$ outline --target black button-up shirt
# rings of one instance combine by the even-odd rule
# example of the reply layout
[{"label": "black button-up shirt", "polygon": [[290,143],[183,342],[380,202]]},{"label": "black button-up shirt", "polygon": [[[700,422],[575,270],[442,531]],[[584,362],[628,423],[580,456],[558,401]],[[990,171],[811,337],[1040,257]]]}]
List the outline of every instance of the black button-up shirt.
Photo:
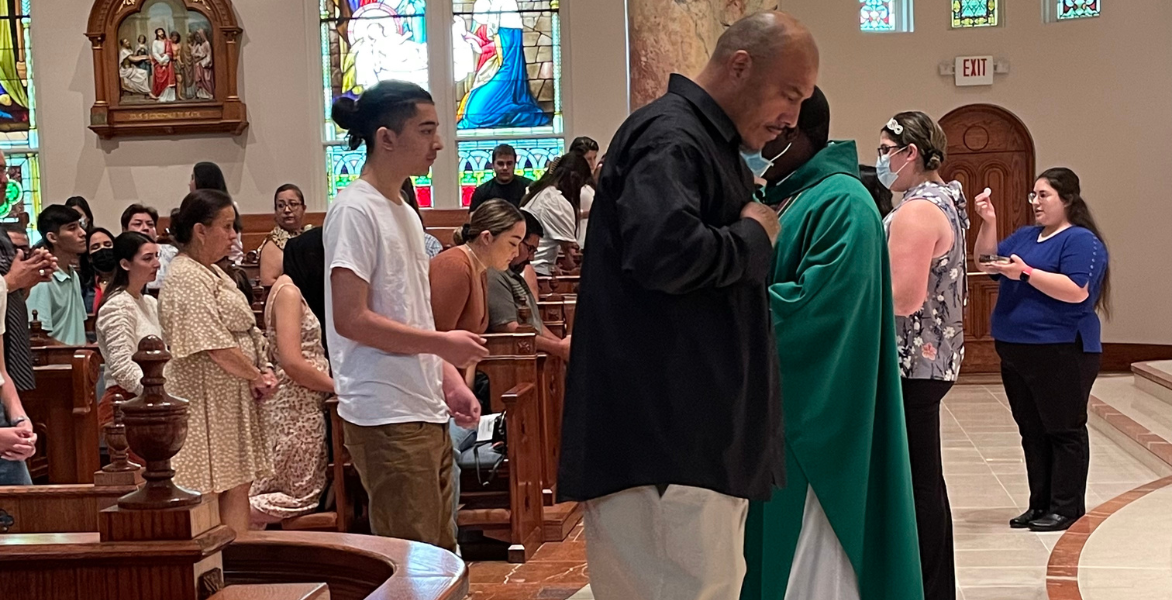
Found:
[{"label": "black button-up shirt", "polygon": [[581,279],[564,414],[558,496],[566,500],[587,500],[639,486],[676,484],[704,488],[735,497],[768,500],[773,487],[782,485],[784,468],[779,373],[765,284],[773,253],[767,234],[757,222],[739,217],[753,190],[752,177],[739,152],[740,139],[734,123],[704,90],[683,76],[672,75],[667,95],[630,115],[611,143],[592,209]]}]

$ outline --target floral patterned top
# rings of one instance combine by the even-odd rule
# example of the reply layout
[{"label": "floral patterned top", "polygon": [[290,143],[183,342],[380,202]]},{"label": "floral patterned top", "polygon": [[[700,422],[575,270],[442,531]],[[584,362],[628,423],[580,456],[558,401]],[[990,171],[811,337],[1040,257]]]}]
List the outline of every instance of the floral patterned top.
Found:
[{"label": "floral patterned top", "polygon": [[912,315],[896,318],[896,329],[901,376],[906,379],[926,379],[952,381],[957,379],[964,356],[964,341],[963,328],[964,308],[967,303],[966,262],[966,235],[970,224],[966,209],[967,203],[960,182],[954,181],[945,185],[934,182],[926,182],[907,191],[903,202],[884,219],[884,225],[890,237],[890,226],[897,213],[911,201],[930,201],[944,212],[953,231],[955,243],[944,255],[934,258],[929,275],[927,296],[923,307]]}]

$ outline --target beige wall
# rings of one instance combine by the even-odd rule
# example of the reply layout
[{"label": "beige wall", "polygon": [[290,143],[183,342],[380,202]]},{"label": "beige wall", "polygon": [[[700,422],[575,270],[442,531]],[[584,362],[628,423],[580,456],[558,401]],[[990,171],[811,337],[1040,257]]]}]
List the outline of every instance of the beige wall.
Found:
[{"label": "beige wall", "polygon": [[[997,104],[1018,115],[1031,130],[1037,149],[1037,167],[1069,166],[1081,176],[1085,195],[1103,229],[1112,254],[1116,317],[1104,329],[1105,341],[1172,344],[1172,272],[1166,263],[1172,255],[1172,203],[1167,199],[1172,185],[1172,22],[1168,18],[1166,0],[1129,0],[1106,3],[1102,18],[1049,25],[1041,24],[1039,0],[1005,2],[1004,27],[956,32],[949,29],[947,2],[917,2],[914,34],[863,34],[858,31],[856,1],[782,0],[782,7],[799,17],[814,32],[822,52],[820,83],[831,103],[833,136],[859,139],[863,162],[873,162],[878,130],[896,111],[920,109],[938,118],[957,107],[973,103]],[[951,78],[938,75],[938,64],[961,55],[992,55],[1010,62],[1011,74],[997,75],[994,87],[956,89]]]},{"label": "beige wall", "polygon": [[[250,126],[243,136],[204,136],[103,141],[86,128],[94,94],[92,55],[85,33],[89,2],[34,2],[32,31],[40,124],[44,203],[59,202],[74,194],[89,198],[99,225],[115,225],[123,207],[134,202],[150,203],[165,212],[179,203],[186,191],[192,164],[201,160],[216,161],[224,170],[229,187],[245,213],[270,211],[272,190],[288,180],[303,186],[313,209],[325,209],[325,160],[321,142],[322,100],[317,0],[239,0],[234,4],[243,35],[240,94],[248,106]],[[566,136],[592,135],[605,144],[627,113],[626,20],[623,0],[578,0],[563,2]],[[456,206],[454,174],[447,206]],[[454,165],[454,148],[449,147],[449,164]]]}]

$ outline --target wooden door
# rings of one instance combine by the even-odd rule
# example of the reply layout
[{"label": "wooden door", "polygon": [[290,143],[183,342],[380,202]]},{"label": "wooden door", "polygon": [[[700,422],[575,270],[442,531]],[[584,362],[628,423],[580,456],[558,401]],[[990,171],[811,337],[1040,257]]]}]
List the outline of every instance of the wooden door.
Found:
[{"label": "wooden door", "polygon": [[1035,153],[1032,138],[1027,128],[1016,116],[1002,108],[990,105],[971,105],[956,109],[941,119],[940,124],[948,137],[947,160],[940,173],[946,181],[956,180],[962,183],[969,202],[968,211],[972,224],[968,234],[968,272],[969,296],[965,316],[966,357],[961,371],[967,373],[995,373],[999,371],[999,360],[995,351],[990,329],[990,318],[997,299],[997,283],[977,270],[973,248],[981,223],[975,209],[975,198],[986,186],[992,190],[992,198],[998,217],[998,239],[1003,239],[1020,227],[1033,222],[1032,210],[1026,201],[1035,177]]}]

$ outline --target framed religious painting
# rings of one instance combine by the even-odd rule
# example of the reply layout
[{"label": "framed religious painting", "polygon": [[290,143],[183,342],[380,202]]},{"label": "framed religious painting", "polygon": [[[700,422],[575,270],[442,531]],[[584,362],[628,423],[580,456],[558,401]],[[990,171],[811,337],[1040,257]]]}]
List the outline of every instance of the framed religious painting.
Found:
[{"label": "framed religious painting", "polygon": [[87,35],[92,44],[96,92],[90,116],[90,129],[105,139],[121,136],[164,136],[188,133],[224,132],[239,135],[247,126],[246,109],[237,92],[240,29],[229,0],[97,0],[90,13]]}]

